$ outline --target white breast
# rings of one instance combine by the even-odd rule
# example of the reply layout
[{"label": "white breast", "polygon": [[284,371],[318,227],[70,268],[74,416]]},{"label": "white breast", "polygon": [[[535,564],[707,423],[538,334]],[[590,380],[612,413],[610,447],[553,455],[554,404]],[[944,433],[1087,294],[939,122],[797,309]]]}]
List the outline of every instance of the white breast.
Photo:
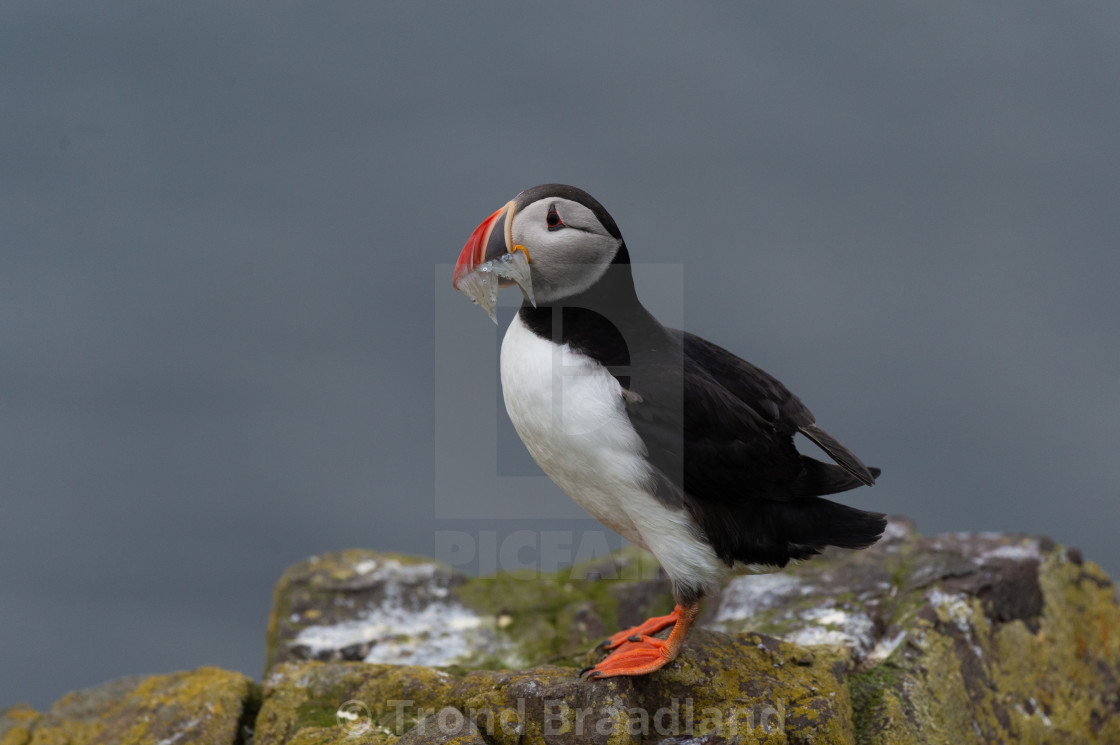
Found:
[{"label": "white breast", "polygon": [[501,352],[501,376],[505,404],[511,420],[533,458],[555,483],[592,515],[626,539],[653,552],[671,578],[687,579],[687,584],[713,587],[727,568],[700,537],[700,530],[685,510],[666,508],[647,489],[649,467],[644,456],[644,445],[625,412],[621,386],[601,364],[565,345],[557,345],[536,335],[516,315],[505,335]]}]

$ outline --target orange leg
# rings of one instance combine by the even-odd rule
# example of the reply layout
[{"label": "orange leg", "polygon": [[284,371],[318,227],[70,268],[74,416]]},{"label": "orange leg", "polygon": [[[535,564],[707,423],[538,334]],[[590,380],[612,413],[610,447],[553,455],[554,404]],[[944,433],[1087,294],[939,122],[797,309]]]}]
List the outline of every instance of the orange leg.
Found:
[{"label": "orange leg", "polygon": [[[638,641],[633,641],[628,638],[619,645],[618,649],[598,664],[584,671],[589,678],[602,678],[620,676],[634,676],[648,674],[661,668],[678,656],[688,630],[697,617],[699,610],[699,602],[686,606],[677,606],[674,612],[677,617],[668,639],[663,640],[647,635],[641,635]],[[658,621],[663,619],[650,619]]]},{"label": "orange leg", "polygon": [[649,636],[675,624],[678,620],[682,609],[678,604],[669,615],[651,618],[639,625],[616,633],[606,640],[598,645],[597,649],[613,650],[620,646],[627,641],[638,642],[642,636]]}]

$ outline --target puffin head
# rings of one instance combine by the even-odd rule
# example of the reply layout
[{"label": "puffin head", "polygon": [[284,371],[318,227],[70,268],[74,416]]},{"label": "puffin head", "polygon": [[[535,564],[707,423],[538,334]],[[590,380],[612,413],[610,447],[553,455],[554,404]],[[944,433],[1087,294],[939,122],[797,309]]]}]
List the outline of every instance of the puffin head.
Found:
[{"label": "puffin head", "polygon": [[596,199],[577,187],[557,184],[546,184],[523,191],[481,223],[470,236],[459,257],[453,276],[453,287],[464,292],[496,319],[494,310],[498,288],[518,284],[531,304],[550,304],[586,291],[598,282],[624,249],[622,236],[614,220]]}]

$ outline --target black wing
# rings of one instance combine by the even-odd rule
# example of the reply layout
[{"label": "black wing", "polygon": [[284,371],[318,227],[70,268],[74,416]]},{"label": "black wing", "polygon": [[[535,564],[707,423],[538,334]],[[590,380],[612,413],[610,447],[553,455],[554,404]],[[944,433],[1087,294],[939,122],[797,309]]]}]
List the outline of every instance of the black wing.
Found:
[{"label": "black wing", "polygon": [[[784,385],[764,371],[718,346],[692,334],[677,332],[682,336],[685,358],[706,370],[715,382],[732,392],[740,402],[771,420],[782,435],[791,434],[793,428],[807,437],[828,454],[845,471],[853,477],[855,481],[839,473],[830,474],[829,479],[830,491],[816,491],[813,478],[796,480],[792,486],[794,495],[819,495],[849,489],[859,485],[873,485],[877,474],[838,441],[818,426],[811,412]],[[826,475],[836,467],[803,456],[802,465],[812,474]]]},{"label": "black wing", "polygon": [[[817,553],[822,545],[863,547],[876,541],[885,524],[881,515],[859,511],[817,497],[872,483],[876,472],[863,465],[856,456],[814,424],[812,413],[775,378],[718,346],[686,332],[669,330],[669,349],[659,349],[655,361],[636,360],[626,405],[633,425],[644,442],[656,475],[656,493],[666,502],[688,506],[724,560],[784,565],[788,560]],[[826,464],[798,453],[792,438],[798,430],[820,445],[839,465]]]}]

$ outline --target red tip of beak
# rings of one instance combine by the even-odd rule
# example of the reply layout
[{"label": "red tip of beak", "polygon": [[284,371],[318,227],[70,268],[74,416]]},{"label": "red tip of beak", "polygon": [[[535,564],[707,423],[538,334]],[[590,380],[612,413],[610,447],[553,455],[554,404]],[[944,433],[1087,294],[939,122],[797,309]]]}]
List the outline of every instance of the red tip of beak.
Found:
[{"label": "red tip of beak", "polygon": [[505,215],[508,205],[504,205],[485,220],[473,231],[460,254],[453,275],[453,287],[458,288],[458,284],[462,277],[469,273],[487,260],[486,253],[492,234],[496,228],[501,228],[502,222],[501,218]]}]

